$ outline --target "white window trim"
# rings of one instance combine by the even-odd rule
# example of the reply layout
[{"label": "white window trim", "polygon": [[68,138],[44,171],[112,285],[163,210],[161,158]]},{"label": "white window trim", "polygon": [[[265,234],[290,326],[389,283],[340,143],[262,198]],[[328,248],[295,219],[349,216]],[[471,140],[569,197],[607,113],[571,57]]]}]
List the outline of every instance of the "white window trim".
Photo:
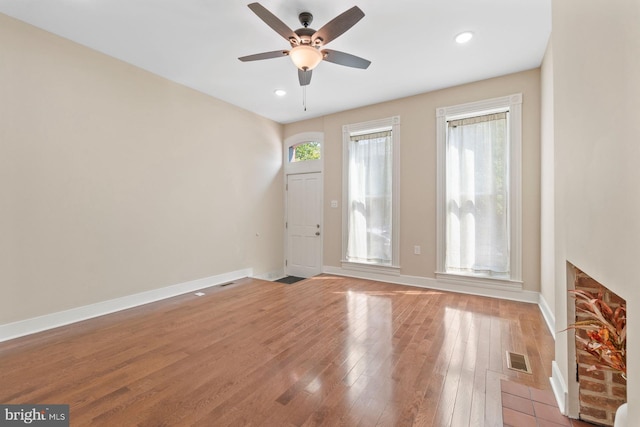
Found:
[{"label": "white window trim", "polygon": [[[505,286],[522,288],[522,93],[502,97],[446,107],[436,108],[437,178],[437,234],[436,238],[437,254],[437,265],[436,278],[441,279],[461,280],[481,284],[491,283]],[[493,279],[489,277],[453,274],[445,271],[446,211],[445,201],[446,193],[446,152],[447,120],[476,116],[482,114],[503,111],[510,111],[509,125],[510,151],[510,223],[510,258],[511,272],[510,279]]]},{"label": "white window trim", "polygon": [[[303,133],[295,134],[285,139],[284,145],[283,156],[285,175],[285,183],[286,181],[286,175],[293,174],[317,172],[323,172],[324,144],[324,132],[305,132]],[[320,159],[295,162],[289,162],[289,151],[290,147],[306,142],[320,142]]]},{"label": "white window trim", "polygon": [[[342,186],[342,267],[348,269],[393,275],[400,275],[400,247],[399,243],[400,229],[400,115],[387,118],[346,125],[343,126],[343,157]],[[348,145],[352,134],[376,132],[376,130],[392,129],[393,159],[392,190],[393,195],[392,206],[392,266],[373,265],[364,263],[358,263],[347,260],[346,254],[348,239],[348,214],[347,210],[348,200]]]}]

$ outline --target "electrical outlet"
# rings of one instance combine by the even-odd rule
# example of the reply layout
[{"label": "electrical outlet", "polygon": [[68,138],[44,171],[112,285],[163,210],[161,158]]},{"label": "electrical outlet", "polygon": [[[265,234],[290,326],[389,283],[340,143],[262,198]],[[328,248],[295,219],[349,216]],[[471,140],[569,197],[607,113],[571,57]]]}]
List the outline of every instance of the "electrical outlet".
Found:
[{"label": "electrical outlet", "polygon": [[419,245],[415,245],[414,248],[414,254],[416,255],[420,255],[421,253],[421,247]]}]

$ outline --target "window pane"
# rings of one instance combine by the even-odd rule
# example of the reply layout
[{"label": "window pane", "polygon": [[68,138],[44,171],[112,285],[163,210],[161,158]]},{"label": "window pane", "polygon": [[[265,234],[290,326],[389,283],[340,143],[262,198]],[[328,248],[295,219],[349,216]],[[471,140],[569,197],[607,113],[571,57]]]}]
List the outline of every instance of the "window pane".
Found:
[{"label": "window pane", "polygon": [[312,160],[316,160],[320,159],[320,142],[311,141],[309,142],[305,142],[289,147],[289,161],[294,162]]},{"label": "window pane", "polygon": [[495,115],[449,122],[448,127],[446,159],[446,241],[445,267],[448,272],[508,277],[510,271],[509,200],[509,183],[507,121],[506,114]]},{"label": "window pane", "polygon": [[352,136],[348,149],[348,235],[346,256],[348,261],[388,265],[392,264],[392,139],[390,131],[366,135]]}]

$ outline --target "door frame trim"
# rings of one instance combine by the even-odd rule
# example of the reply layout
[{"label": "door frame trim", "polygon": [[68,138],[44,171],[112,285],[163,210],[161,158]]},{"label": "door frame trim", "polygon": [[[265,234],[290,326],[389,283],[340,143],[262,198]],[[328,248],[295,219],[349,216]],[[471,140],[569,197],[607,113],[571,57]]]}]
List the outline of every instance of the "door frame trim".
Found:
[{"label": "door frame trim", "polygon": [[[313,173],[320,173],[320,223],[322,232],[320,238],[320,270],[321,272],[324,264],[324,172],[324,132],[302,132],[288,137],[284,140],[283,149],[283,163],[284,167],[283,182],[284,207],[283,230],[284,247],[283,262],[283,270],[288,276],[288,265],[287,265],[289,245],[287,224],[288,220],[288,193],[287,189],[288,179],[290,175],[297,175]],[[290,147],[300,143],[311,141],[316,141],[320,142],[320,161],[290,162],[288,156]]]}]

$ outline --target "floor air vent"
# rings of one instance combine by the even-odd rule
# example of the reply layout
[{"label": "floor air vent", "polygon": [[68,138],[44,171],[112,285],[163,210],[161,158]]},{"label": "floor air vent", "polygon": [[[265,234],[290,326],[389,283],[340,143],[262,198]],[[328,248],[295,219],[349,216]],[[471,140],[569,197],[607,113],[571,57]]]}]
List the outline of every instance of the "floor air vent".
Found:
[{"label": "floor air vent", "polygon": [[508,368],[517,371],[529,374],[532,374],[529,361],[527,355],[507,351],[507,360]]}]

